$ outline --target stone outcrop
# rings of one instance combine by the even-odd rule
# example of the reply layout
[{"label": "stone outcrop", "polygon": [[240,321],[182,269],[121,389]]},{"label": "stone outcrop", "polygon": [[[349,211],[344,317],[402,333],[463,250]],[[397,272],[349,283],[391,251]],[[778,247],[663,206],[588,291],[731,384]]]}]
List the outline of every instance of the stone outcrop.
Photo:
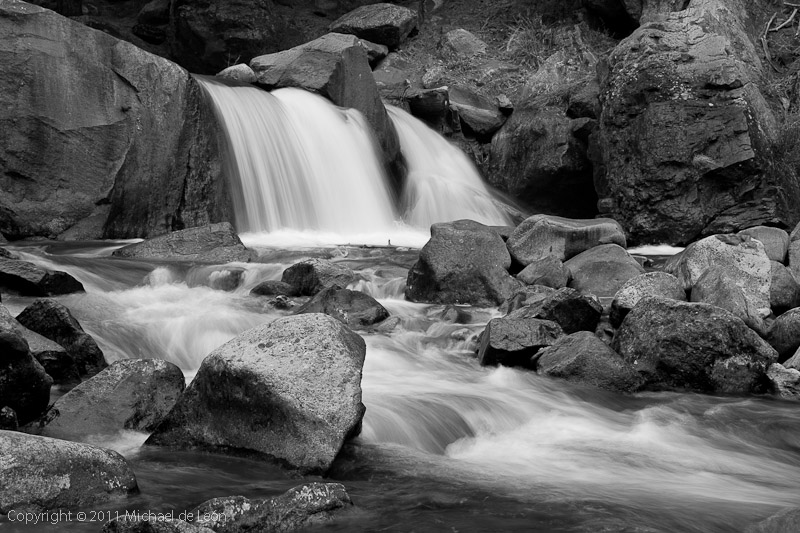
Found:
[{"label": "stone outcrop", "polygon": [[417,13],[413,10],[397,5],[386,3],[378,3],[360,7],[342,16],[331,24],[330,31],[335,33],[352,34],[363,39],[384,45],[393,50],[403,43],[416,28],[418,21]]},{"label": "stone outcrop", "polygon": [[348,267],[325,259],[311,258],[297,263],[287,268],[282,275],[281,282],[291,288],[293,295],[313,296],[324,289],[330,287],[335,287],[345,288],[357,279],[355,273]]},{"label": "stone outcrop", "polygon": [[351,327],[363,327],[372,325],[382,321],[389,317],[389,312],[378,302],[372,297],[362,292],[350,290],[338,287],[329,287],[319,292],[298,310],[295,314],[310,313],[323,313],[333,317]]},{"label": "stone outcrop", "polygon": [[232,225],[228,222],[219,223],[176,231],[121,248],[113,252],[113,256],[131,258],[165,259],[217,263],[240,262],[249,262],[255,254],[243,245]]}]

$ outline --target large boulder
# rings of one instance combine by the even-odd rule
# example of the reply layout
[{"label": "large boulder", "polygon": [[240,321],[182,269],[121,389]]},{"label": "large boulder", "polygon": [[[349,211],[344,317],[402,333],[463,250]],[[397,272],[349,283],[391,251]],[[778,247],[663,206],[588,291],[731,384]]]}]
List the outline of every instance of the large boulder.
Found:
[{"label": "large boulder", "polygon": [[215,449],[221,451],[231,449],[274,460],[305,472],[326,472],[346,439],[358,434],[365,409],[361,401],[361,375],[366,349],[363,339],[334,318],[320,314],[305,314],[283,318],[249,330],[212,352],[203,362],[196,376],[168,417],[148,439],[147,444]]},{"label": "large boulder", "polygon": [[503,318],[492,319],[482,333],[478,353],[479,363],[484,366],[495,366],[499,365],[520,367],[534,369],[535,363],[534,356],[543,348],[551,345],[565,333],[558,324],[552,321],[533,318],[508,316]]},{"label": "large boulder", "polygon": [[586,296],[571,288],[562,288],[546,296],[542,299],[526,306],[509,312],[506,318],[534,318],[556,322],[567,335],[580,331],[594,331],[599,323],[603,309],[601,304],[592,297]]},{"label": "large boulder", "polygon": [[384,320],[389,317],[389,312],[378,302],[372,297],[362,292],[338,287],[328,287],[318,293],[299,309],[295,314],[310,313],[323,313],[333,317],[351,327],[361,327],[373,325]]},{"label": "large boulder", "polygon": [[26,296],[52,296],[84,291],[83,285],[68,273],[60,271],[54,271],[38,267],[30,262],[0,257],[0,287]]},{"label": "large boulder", "polygon": [[726,393],[737,394],[766,392],[768,385],[766,374],[769,365],[777,361],[778,353],[763,340],[740,319],[728,311],[708,304],[683,302],[659,297],[646,297],[641,300],[626,317],[613,339],[612,348],[635,367],[645,380],[645,387],[656,390],[685,390],[712,393]]},{"label": "large boulder", "polygon": [[136,479],[132,470],[123,457],[116,452],[89,445],[7,431],[0,431],[0,479],[4,480],[0,486],[0,514],[6,514],[12,511],[36,511],[93,506],[101,503],[118,500],[138,491]]},{"label": "large boulder", "polygon": [[118,249],[113,252],[113,256],[131,258],[165,259],[220,263],[235,262],[249,262],[254,254],[243,245],[232,225],[228,221],[214,224],[177,231]]},{"label": "large boulder", "polygon": [[18,322],[27,328],[61,345],[73,359],[81,375],[93,375],[107,366],[104,355],[94,339],[86,333],[67,307],[52,299],[37,299],[20,313],[16,318]]},{"label": "large boulder", "polygon": [[298,87],[322,95],[338,106],[357,109],[363,114],[376,136],[383,155],[384,165],[388,172],[398,180],[403,176],[403,166],[398,135],[384,106],[373,78],[366,51],[356,36],[331,33],[297,47],[277,53],[259,56],[253,59],[249,64],[257,76],[257,83],[269,90],[284,87]]},{"label": "large boulder", "polygon": [[419,259],[408,273],[406,295],[409,300],[444,304],[455,303],[488,306],[498,305],[513,294],[520,284],[507,271],[511,264],[511,257],[504,241],[492,228],[470,220],[460,220],[449,223],[436,223],[431,226],[431,238],[421,250]]},{"label": "large boulder", "polygon": [[793,356],[800,346],[800,308],[796,308],[788,311],[777,318],[770,326],[765,337],[767,341],[778,353],[778,362],[783,362]]},{"label": "large boulder", "polygon": [[557,289],[565,287],[570,279],[570,273],[561,260],[552,255],[535,260],[530,263],[521,271],[516,276],[517,279],[528,285],[541,285]]},{"label": "large boulder", "polygon": [[185,387],[185,379],[181,370],[173,364],[159,359],[129,359],[116,362],[90,379],[85,381],[57,400],[43,418],[44,425],[36,432],[45,436],[70,440],[79,440],[89,435],[100,434],[107,435],[116,433],[123,429],[146,432],[154,430],[174,406]]},{"label": "large boulder", "polygon": [[330,32],[345,34],[352,34],[358,37],[375,43],[384,45],[393,50],[400,46],[417,27],[418,19],[416,12],[408,8],[388,3],[378,3],[359,7],[341,17],[332,23],[330,27]]},{"label": "large boulder", "polygon": [[[222,173],[217,125],[198,85],[183,68],[125,42],[44,9],[22,2],[4,2],[0,8],[0,62],[10,74],[0,78],[0,231],[15,238],[36,235],[54,237],[109,203],[111,207],[103,236],[111,238],[147,237],[187,227],[230,218],[230,206]],[[27,68],[12,68],[23,63]]]},{"label": "large boulder", "polygon": [[627,251],[617,244],[604,244],[582,252],[565,262],[565,266],[571,271],[572,279],[568,286],[586,294],[592,294],[600,298],[613,298],[626,282],[634,277],[644,273],[644,269]]},{"label": "large boulder", "polygon": [[356,274],[346,266],[324,259],[313,258],[301,261],[285,269],[280,280],[292,289],[292,295],[312,296],[329,287],[336,287],[345,288],[356,280]]},{"label": "large boulder", "polygon": [[555,216],[538,214],[529,217],[517,226],[508,239],[507,244],[513,258],[525,266],[549,256],[565,261],[589,249],[602,244],[615,244],[626,248],[626,239],[623,229],[616,221],[609,219],[589,219],[585,220],[571,219]]},{"label": "large boulder", "polygon": [[559,338],[551,346],[541,350],[537,364],[537,374],[564,379],[571,382],[591,385],[603,389],[622,392],[633,392],[641,386],[642,379],[633,366],[617,354],[606,344],[592,333],[587,331],[581,331]]},{"label": "large boulder", "polygon": [[50,388],[53,382],[51,377],[47,375],[44,369],[31,354],[27,343],[21,335],[13,329],[0,324],[0,407],[9,407],[15,411],[20,424],[24,424],[42,414],[47,407],[50,396]]},{"label": "large boulder", "polygon": [[790,173],[762,171],[770,166],[769,144],[777,128],[775,119],[758,86],[768,77],[759,57],[761,29],[750,19],[752,3],[746,0],[696,0],[684,11],[670,13],[637,29],[610,53],[601,92],[602,111],[597,138],[601,159],[595,167],[601,171],[595,177],[598,193],[610,215],[622,223],[633,242],[688,243],[700,236],[735,231],[760,224],[791,225],[800,217],[800,185]]},{"label": "large boulder", "polygon": [[612,326],[619,327],[625,317],[641,299],[647,296],[657,296],[686,302],[686,293],[680,281],[674,276],[665,272],[648,272],[631,278],[617,291],[611,304],[610,313],[610,322]]}]

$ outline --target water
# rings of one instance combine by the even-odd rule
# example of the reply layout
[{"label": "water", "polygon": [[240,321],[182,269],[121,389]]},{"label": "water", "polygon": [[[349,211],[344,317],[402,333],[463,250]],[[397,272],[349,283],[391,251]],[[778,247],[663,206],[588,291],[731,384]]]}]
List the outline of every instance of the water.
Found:
[{"label": "water", "polygon": [[[746,526],[800,500],[800,416],[796,404],[764,398],[715,397],[693,394],[651,393],[626,396],[570,385],[511,368],[481,368],[475,359],[476,336],[498,311],[463,307],[464,324],[441,321],[443,307],[410,303],[402,299],[405,275],[418,252],[388,248],[260,249],[260,263],[198,266],[125,260],[107,257],[115,243],[78,244],[32,243],[17,245],[29,260],[70,272],[86,285],[87,294],[59,297],[98,341],[110,360],[132,357],[160,357],[178,364],[190,379],[207,353],[245,329],[288,314],[271,308],[268,298],[249,297],[249,289],[264,279],[278,279],[284,267],[308,256],[330,257],[355,269],[362,278],[352,286],[375,295],[400,322],[390,333],[363,333],[368,347],[362,384],[366,409],[362,435],[344,450],[330,477],[345,484],[360,512],[325,529],[333,531],[656,531],[739,532]],[[120,504],[90,508],[86,511],[185,511],[209,498],[237,494],[258,498],[276,495],[310,478],[301,478],[265,464],[210,454],[170,451],[140,446],[147,435],[129,432],[110,436],[86,436],[85,441],[115,448],[129,458],[138,477],[142,493]],[[100,531],[100,523],[76,522],[23,528],[7,522],[0,525],[6,531]],[[224,271],[243,271],[241,286],[230,292],[210,288]],[[4,304],[15,314],[22,310],[32,299],[3,295]]]}]

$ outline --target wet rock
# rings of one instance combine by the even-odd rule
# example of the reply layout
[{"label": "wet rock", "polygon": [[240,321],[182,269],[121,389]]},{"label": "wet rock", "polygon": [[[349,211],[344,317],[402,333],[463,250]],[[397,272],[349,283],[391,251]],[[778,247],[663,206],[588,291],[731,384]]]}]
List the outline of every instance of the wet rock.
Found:
[{"label": "wet rock", "polygon": [[221,451],[231,450],[273,460],[304,472],[326,472],[346,439],[358,434],[364,409],[361,399],[361,372],[365,355],[364,340],[334,318],[320,314],[305,314],[283,318],[247,331],[214,351],[204,360],[196,376],[167,418],[148,439],[147,444],[206,449]]},{"label": "wet rock", "polygon": [[299,295],[293,286],[285,282],[277,280],[267,280],[256,285],[250,292],[251,295],[260,296],[273,296],[277,295],[288,296],[295,296]]},{"label": "wet rock", "polygon": [[613,327],[618,328],[625,317],[641,299],[647,296],[656,296],[673,299],[679,301],[686,301],[686,293],[680,281],[673,275],[663,272],[648,272],[629,279],[617,292],[611,304],[610,315],[610,322]]},{"label": "wet rock", "polygon": [[800,347],[800,308],[796,308],[788,311],[777,318],[770,326],[765,337],[767,341],[778,353],[778,362],[782,362],[791,357]]},{"label": "wet rock", "polygon": [[245,83],[255,83],[257,79],[256,74],[250,66],[246,64],[237,64],[224,69],[215,75],[219,77]]},{"label": "wet rock", "polygon": [[529,285],[542,285],[556,289],[564,288],[570,280],[570,273],[559,259],[550,255],[543,258],[535,260],[528,264],[522,271],[517,274],[517,279]]},{"label": "wet rock", "polygon": [[86,333],[78,322],[67,308],[53,299],[37,299],[16,317],[20,324],[62,346],[72,358],[77,366],[79,373],[83,376],[95,374],[107,366],[104,356],[94,339]]},{"label": "wet rock", "polygon": [[766,519],[750,526],[745,531],[745,533],[792,533],[800,530],[800,508],[795,507],[782,510]]},{"label": "wet rock", "polygon": [[0,407],[8,407],[14,410],[21,424],[25,424],[42,414],[47,407],[49,401],[52,379],[30,353],[27,343],[21,335],[12,329],[0,325]]},{"label": "wet rock", "polygon": [[86,507],[109,501],[116,501],[138,491],[136,479],[133,472],[123,457],[115,452],[89,445],[7,431],[0,431],[0,476],[3,480],[0,490],[0,513],[29,510],[34,511],[63,508]]},{"label": "wet rock", "polygon": [[378,323],[389,317],[389,312],[372,297],[364,293],[336,287],[329,287],[317,293],[307,303],[297,310],[296,314],[311,313],[323,313],[333,317],[351,327],[363,327]]},{"label": "wet rock", "polygon": [[409,300],[445,304],[469,304],[481,306],[498,305],[513,294],[521,284],[506,271],[511,265],[511,257],[502,238],[488,226],[469,220],[460,220],[450,223],[439,223],[431,225],[431,238],[421,250],[419,259],[408,273],[406,295]]},{"label": "wet rock", "polygon": [[533,215],[518,225],[508,240],[508,248],[514,258],[523,265],[528,265],[537,260],[550,256],[565,261],[591,248],[604,244],[616,244],[624,248],[626,244],[623,228],[615,221],[610,219],[598,219],[580,220],[548,215]]},{"label": "wet rock", "polygon": [[0,258],[0,287],[23,295],[34,296],[46,296],[66,294],[85,291],[83,285],[70,275],[65,272],[48,270],[39,267],[30,262],[5,258]]},{"label": "wet rock", "polygon": [[770,306],[774,314],[778,315],[792,308],[800,306],[800,285],[790,270],[782,264],[776,261],[771,261]]},{"label": "wet rock", "polygon": [[625,283],[632,278],[644,273],[643,267],[621,247],[616,244],[604,244],[582,252],[565,262],[565,266],[571,271],[572,279],[568,286],[586,294],[592,294],[600,298],[613,298]]},{"label": "wet rock", "polygon": [[340,264],[324,259],[313,258],[296,263],[284,270],[281,281],[291,287],[295,295],[312,296],[326,288],[335,286],[345,288],[356,280],[356,275],[352,270]]},{"label": "wet rock", "polygon": [[123,429],[150,432],[164,420],[177,401],[185,386],[185,379],[182,371],[175,365],[159,359],[130,359],[116,362],[90,379],[85,381],[57,400],[43,418],[44,426],[35,432],[45,436],[69,440],[77,440],[96,434],[111,435]]},{"label": "wet rock", "polygon": [[641,386],[642,380],[632,365],[623,359],[607,345],[592,333],[587,331],[581,331],[560,338],[551,346],[541,350],[537,364],[537,374],[564,379],[571,382],[591,385],[602,389],[623,392],[633,392]]},{"label": "wet rock", "polygon": [[551,321],[525,317],[519,318],[505,317],[491,320],[482,334],[478,351],[478,358],[482,366],[510,366],[534,369],[535,365],[531,359],[543,348],[551,345],[564,334],[561,328],[557,323]]},{"label": "wet rock", "polygon": [[252,257],[252,252],[244,247],[232,225],[228,221],[214,224],[177,231],[150,239],[140,243],[129,245],[114,251],[112,255],[119,257],[132,258],[165,259],[205,262],[211,263],[248,262]]},{"label": "wet rock", "polygon": [[451,108],[457,111],[463,130],[474,133],[480,139],[488,139],[505,123],[506,117],[491,99],[482,96],[464,87],[454,86],[449,88],[449,101]]},{"label": "wet rock", "polygon": [[416,12],[407,8],[387,3],[379,3],[359,7],[336,20],[330,25],[330,31],[335,33],[350,34],[395,49],[406,40],[411,33],[416,29],[418,20]]},{"label": "wet rock", "polygon": [[782,263],[786,262],[789,245],[789,234],[784,230],[779,228],[763,226],[757,226],[740,231],[738,235],[746,235],[753,239],[760,241],[763,244],[765,252],[771,261],[776,261]]},{"label": "wet rock", "polygon": [[631,310],[614,337],[612,348],[635,367],[645,380],[645,387],[654,390],[685,390],[712,393],[736,394],[765,392],[768,387],[766,373],[769,365],[777,361],[777,352],[733,314],[723,309],[705,303],[690,303],[657,297],[645,297]]},{"label": "wet rock", "polygon": [[793,368],[786,368],[782,365],[778,363],[773,363],[769,368],[767,372],[767,376],[771,384],[773,394],[785,399],[794,400],[800,400],[800,371]]},{"label": "wet rock", "polygon": [[147,516],[141,517],[125,517],[124,514],[118,518],[107,523],[103,526],[102,533],[217,533],[210,529],[188,523],[181,519],[173,518],[161,517],[154,513],[157,519],[152,519]]},{"label": "wet rock", "polygon": [[486,53],[487,44],[470,32],[464,29],[460,28],[448,32],[443,36],[440,45],[442,49],[459,57],[469,58]]}]

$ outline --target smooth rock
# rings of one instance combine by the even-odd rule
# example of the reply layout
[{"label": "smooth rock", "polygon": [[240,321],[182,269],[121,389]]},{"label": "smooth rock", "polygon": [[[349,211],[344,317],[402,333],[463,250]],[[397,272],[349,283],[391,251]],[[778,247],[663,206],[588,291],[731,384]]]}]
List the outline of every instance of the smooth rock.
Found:
[{"label": "smooth rock", "polygon": [[257,77],[252,68],[246,64],[242,63],[228,67],[216,74],[217,77],[228,79],[244,83],[256,83]]},{"label": "smooth rock", "polygon": [[796,308],[788,311],[779,316],[770,326],[765,337],[767,341],[778,353],[778,362],[782,362],[791,357],[800,347],[800,308]]},{"label": "smooth rock", "polygon": [[486,53],[487,48],[487,44],[472,33],[462,28],[459,28],[445,33],[440,42],[440,46],[446,51],[460,57],[469,58]]},{"label": "smooth rock", "polygon": [[531,359],[543,348],[551,345],[565,333],[557,323],[551,321],[525,317],[521,318],[505,317],[490,320],[481,336],[481,342],[478,351],[479,362],[483,366],[494,366],[498,365],[520,367],[534,369],[535,365]]},{"label": "smooth rock", "polygon": [[506,117],[491,99],[480,95],[463,86],[454,86],[449,88],[449,101],[451,108],[457,111],[463,130],[471,132],[480,139],[488,139],[505,123]]},{"label": "smooth rock", "polygon": [[335,286],[345,288],[356,280],[356,274],[346,266],[324,259],[313,258],[296,263],[283,271],[281,281],[291,287],[295,295],[312,296],[326,288]]},{"label": "smooth rock", "polygon": [[679,301],[687,301],[686,294],[680,281],[673,275],[663,272],[648,272],[629,279],[617,292],[611,305],[610,314],[610,322],[613,327],[618,328],[631,309],[643,298],[647,296],[656,296],[673,299]]},{"label": "smooth rock", "polygon": [[521,308],[538,304],[556,292],[556,289],[540,285],[524,285],[522,289],[514,293],[513,295],[503,302],[499,309],[502,313],[509,314]]},{"label": "smooth rock", "polygon": [[604,244],[582,252],[565,262],[565,266],[571,271],[572,279],[568,285],[584,294],[592,294],[600,298],[613,298],[625,283],[632,278],[645,272],[643,267],[621,247],[616,244]]},{"label": "smooth rock", "polygon": [[315,294],[309,301],[296,311],[296,314],[313,313],[323,313],[333,317],[351,327],[360,327],[369,326],[380,322],[389,317],[389,312],[378,302],[372,297],[362,292],[350,290],[338,287],[329,287]]},{"label": "smooth rock", "polygon": [[143,5],[137,16],[137,22],[141,24],[160,25],[165,25],[169,23],[170,0],[152,0]]},{"label": "smooth rock", "polygon": [[790,309],[800,306],[800,286],[795,277],[789,269],[781,263],[771,260],[770,306],[774,314],[778,315]]},{"label": "smooth rock", "polygon": [[129,245],[114,251],[112,255],[117,257],[134,258],[162,259],[222,263],[235,262],[249,262],[252,257],[252,252],[245,248],[232,225],[228,222],[219,223],[176,231],[147,240],[143,242]]},{"label": "smooth rock", "polygon": [[520,272],[516,276],[517,279],[528,285],[542,285],[556,289],[564,288],[569,281],[571,273],[563,264],[561,260],[554,256],[548,254],[548,256],[535,260],[530,263]]},{"label": "smooth rock", "polygon": [[84,291],[83,285],[66,272],[46,270],[26,261],[4,258],[0,258],[0,287],[27,296],[47,296],[67,294]]},{"label": "smooth rock", "polygon": [[288,283],[277,280],[267,280],[260,283],[253,288],[250,292],[251,295],[260,296],[273,296],[277,295],[288,296],[295,296],[299,295],[294,287]]},{"label": "smooth rock", "polygon": [[341,17],[332,23],[329,29],[335,33],[350,34],[395,49],[406,40],[411,33],[416,29],[418,21],[417,14],[414,10],[388,3],[379,3],[359,7]]},{"label": "smooth rock", "polygon": [[692,288],[689,301],[707,303],[727,310],[741,319],[751,328],[762,336],[766,334],[767,328],[762,316],[749,304],[745,289],[737,285],[737,278],[722,268],[716,268],[712,267],[699,278]]},{"label": "smooth rock", "polygon": [[763,226],[757,226],[740,231],[737,235],[747,235],[753,239],[760,241],[763,244],[765,252],[771,261],[776,261],[784,264],[787,258],[789,243],[789,234],[784,230],[779,228]]}]

